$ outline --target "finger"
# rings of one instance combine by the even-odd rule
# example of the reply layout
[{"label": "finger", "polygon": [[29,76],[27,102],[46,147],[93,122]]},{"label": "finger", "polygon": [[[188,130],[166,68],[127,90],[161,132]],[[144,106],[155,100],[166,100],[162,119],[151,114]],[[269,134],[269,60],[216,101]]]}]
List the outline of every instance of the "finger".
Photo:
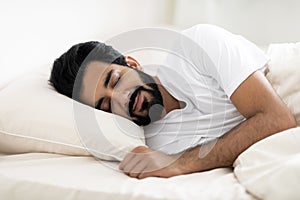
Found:
[{"label": "finger", "polygon": [[123,171],[123,172],[127,173],[131,173],[133,168],[137,165],[142,161],[141,157],[136,157],[132,158],[125,166],[124,164]]},{"label": "finger", "polygon": [[143,179],[149,177],[163,177],[167,178],[168,176],[163,175],[158,171],[154,171],[150,172],[144,172],[139,174],[137,178],[139,179]]},{"label": "finger", "polygon": [[135,156],[136,155],[132,153],[128,153],[125,157],[121,162],[119,165],[119,169],[122,170],[123,170],[124,166],[126,166],[128,162],[129,163]]},{"label": "finger", "polygon": [[146,178],[149,177],[169,177],[168,175],[168,171],[164,170],[166,169],[153,170],[153,166],[152,168],[151,165],[147,165],[147,166],[143,171],[143,172],[139,174],[137,178],[140,179]]},{"label": "finger", "polygon": [[143,172],[145,173],[141,173],[136,177],[139,179],[143,179],[149,177],[154,177],[155,175],[153,173],[149,172]]},{"label": "finger", "polygon": [[138,178],[139,174],[144,172],[144,168],[145,170],[147,166],[147,164],[144,160],[144,162],[140,162],[135,166],[134,167],[131,171],[131,174],[130,172],[129,176],[134,178]]},{"label": "finger", "polygon": [[151,168],[149,164],[143,169],[143,172],[139,174],[137,178],[140,179],[142,179],[148,177],[154,176],[154,171],[153,170],[149,170],[149,168]]}]

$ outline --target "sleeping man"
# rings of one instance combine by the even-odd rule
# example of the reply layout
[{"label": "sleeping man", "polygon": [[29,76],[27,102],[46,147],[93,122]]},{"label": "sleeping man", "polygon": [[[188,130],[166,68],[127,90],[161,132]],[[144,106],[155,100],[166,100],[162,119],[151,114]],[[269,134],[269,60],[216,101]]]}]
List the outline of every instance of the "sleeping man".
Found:
[{"label": "sleeping man", "polygon": [[187,57],[190,62],[185,62],[179,56],[169,55],[163,65],[159,67],[155,76],[144,73],[142,67],[134,57],[123,55],[111,47],[99,42],[88,42],[75,45],[55,61],[51,73],[50,82],[58,92],[94,108],[122,116],[144,127],[147,147],[141,146],[135,148],[120,162],[119,169],[131,177],[142,178],[154,176],[159,177],[167,177],[203,171],[215,168],[232,166],[236,158],[251,145],[260,140],[283,130],[297,126],[296,122],[290,111],[277,95],[264,75],[267,66],[268,58],[255,45],[244,38],[212,25],[197,25],[182,32],[182,37],[196,45],[186,46],[182,39],[176,45],[183,57]]}]

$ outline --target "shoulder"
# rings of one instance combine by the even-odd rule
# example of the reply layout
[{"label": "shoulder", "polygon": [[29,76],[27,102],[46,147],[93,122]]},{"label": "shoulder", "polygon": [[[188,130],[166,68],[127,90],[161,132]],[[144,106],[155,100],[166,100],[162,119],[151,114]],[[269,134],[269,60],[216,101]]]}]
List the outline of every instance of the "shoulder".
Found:
[{"label": "shoulder", "polygon": [[219,36],[232,36],[234,35],[225,29],[221,27],[215,25],[209,24],[198,24],[182,31],[181,33],[184,35],[192,37],[196,37],[200,35],[204,35],[208,37]]}]

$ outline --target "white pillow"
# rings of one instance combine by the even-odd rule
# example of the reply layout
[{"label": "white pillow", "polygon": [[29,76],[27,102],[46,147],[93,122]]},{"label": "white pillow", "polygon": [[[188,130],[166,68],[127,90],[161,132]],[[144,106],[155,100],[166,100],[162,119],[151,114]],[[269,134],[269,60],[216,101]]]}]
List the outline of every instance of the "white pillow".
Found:
[{"label": "white pillow", "polygon": [[295,116],[298,126],[300,126],[300,42],[298,43],[291,43],[275,44],[271,44],[267,52],[271,59],[269,63],[269,71],[266,76],[268,80],[269,80],[273,87]]},{"label": "white pillow", "polygon": [[48,84],[49,72],[39,71],[32,75],[28,75],[11,83],[0,91],[0,153],[15,153],[38,152],[44,152],[57,153],[71,155],[93,155],[101,159],[110,160],[122,160],[127,153],[137,146],[145,146],[143,129],[127,119],[108,113],[100,111],[76,102],[71,99],[56,92],[53,87]]}]

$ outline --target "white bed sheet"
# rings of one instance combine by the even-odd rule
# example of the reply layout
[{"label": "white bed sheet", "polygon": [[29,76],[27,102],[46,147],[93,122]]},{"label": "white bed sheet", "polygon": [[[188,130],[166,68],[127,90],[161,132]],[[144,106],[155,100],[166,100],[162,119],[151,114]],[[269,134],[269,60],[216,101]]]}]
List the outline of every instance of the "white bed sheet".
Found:
[{"label": "white bed sheet", "polygon": [[67,156],[55,154],[39,153],[27,153],[29,154],[3,155],[0,156],[0,196],[1,200],[15,200],[20,199],[41,200],[51,200],[55,199],[78,200],[89,199],[87,200],[124,199],[138,200],[145,199],[149,200],[160,199],[204,199],[208,200],[212,199],[233,200],[235,199],[242,200],[256,199],[246,192],[244,187],[238,182],[230,168],[222,168],[200,173],[179,176],[166,179],[153,177],[140,180],[128,177],[119,171],[112,169],[117,167],[117,163],[98,161],[91,157]]}]

